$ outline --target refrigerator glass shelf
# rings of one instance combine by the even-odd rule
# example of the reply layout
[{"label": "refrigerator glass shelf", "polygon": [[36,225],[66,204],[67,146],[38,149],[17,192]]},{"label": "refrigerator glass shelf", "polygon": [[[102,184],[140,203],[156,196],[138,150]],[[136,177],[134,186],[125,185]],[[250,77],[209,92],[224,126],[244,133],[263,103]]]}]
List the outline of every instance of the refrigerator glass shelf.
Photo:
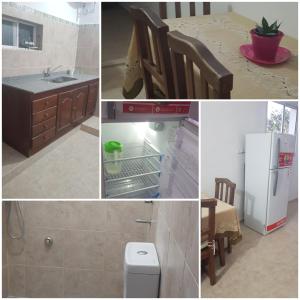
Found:
[{"label": "refrigerator glass shelf", "polygon": [[155,175],[146,175],[117,181],[107,182],[106,185],[106,198],[115,198],[117,197],[122,198],[129,198],[138,197],[143,195],[143,198],[154,198],[158,195],[159,181],[159,176]]},{"label": "refrigerator glass shelf", "polygon": [[155,158],[160,159],[161,154],[151,145],[146,141],[142,144],[124,144],[123,146],[123,150],[120,158],[116,160],[107,160],[104,154],[104,164],[111,162],[121,161],[130,160],[138,158],[157,157]]}]

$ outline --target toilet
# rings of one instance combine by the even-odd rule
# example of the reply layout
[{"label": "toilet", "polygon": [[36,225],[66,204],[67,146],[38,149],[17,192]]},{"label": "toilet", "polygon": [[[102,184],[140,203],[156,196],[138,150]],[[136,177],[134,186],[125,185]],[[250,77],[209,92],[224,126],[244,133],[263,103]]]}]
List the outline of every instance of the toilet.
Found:
[{"label": "toilet", "polygon": [[156,249],[153,243],[130,242],[126,244],[124,262],[124,298],[157,298],[159,289],[160,270],[160,266]]}]

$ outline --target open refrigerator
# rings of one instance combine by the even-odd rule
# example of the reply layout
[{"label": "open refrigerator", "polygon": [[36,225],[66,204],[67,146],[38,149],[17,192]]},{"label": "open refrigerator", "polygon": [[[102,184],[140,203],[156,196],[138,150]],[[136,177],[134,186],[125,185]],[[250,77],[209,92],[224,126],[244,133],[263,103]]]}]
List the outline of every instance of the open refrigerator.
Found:
[{"label": "open refrigerator", "polygon": [[[101,141],[102,149],[102,198],[135,198],[142,199],[161,198],[196,199],[199,195],[198,175],[199,171],[198,166],[198,102],[121,102],[102,102],[102,111]],[[119,141],[122,145],[122,156],[112,159],[106,157],[104,146],[109,141]],[[109,166],[113,164],[117,164],[120,169],[116,174],[109,174]]]}]

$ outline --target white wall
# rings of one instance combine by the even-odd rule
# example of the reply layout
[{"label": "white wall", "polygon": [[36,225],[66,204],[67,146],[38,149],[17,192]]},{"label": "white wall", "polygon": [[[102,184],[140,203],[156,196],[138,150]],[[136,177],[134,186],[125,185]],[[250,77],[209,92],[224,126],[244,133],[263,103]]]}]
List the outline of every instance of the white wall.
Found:
[{"label": "white wall", "polygon": [[244,156],[245,133],[254,133],[265,132],[267,109],[267,102],[240,102],[230,103],[226,102],[214,103],[210,103],[202,103],[201,108],[201,192],[210,196],[214,196],[215,182],[215,177],[225,177],[235,182],[237,186],[235,197],[235,202],[238,209],[240,218],[243,218],[244,180]]},{"label": "white wall", "polygon": [[[54,16],[74,23],[82,25],[87,24],[99,24],[99,3],[97,2],[95,6],[95,10],[93,12],[86,15],[81,15],[79,19],[77,19],[77,9],[73,7],[66,1],[54,1],[49,0],[44,2],[23,2],[23,4],[34,9]],[[85,4],[89,7],[94,7],[94,4],[92,2],[88,2]]]},{"label": "white wall", "polygon": [[[237,187],[235,198],[236,205],[238,208],[240,219],[243,218],[244,180],[244,153],[245,135],[248,133],[262,133],[266,131],[267,115],[267,102],[236,102],[232,103],[224,102],[206,103],[201,104],[201,192],[210,196],[214,196],[215,182],[215,177],[226,177],[236,183]],[[289,201],[298,198],[298,152],[296,148],[295,158],[292,169],[292,173],[289,194]]]},{"label": "white wall", "polygon": [[275,22],[273,21],[278,20],[283,23],[280,28],[286,35],[289,35],[295,38],[298,38],[298,2],[235,2],[231,2],[230,5],[233,11],[257,22],[260,22],[263,16],[270,22]]},{"label": "white wall", "polygon": [[72,8],[67,2],[63,1],[50,1],[50,0],[46,2],[23,2],[22,4],[32,8],[33,9],[38,10],[40,11],[54,16],[74,23],[78,23],[77,20],[77,13],[76,9]]},{"label": "white wall", "polygon": [[[86,15],[81,15],[79,19],[79,23],[80,25],[93,24],[99,24],[99,2],[96,2],[95,7],[95,9],[90,13]],[[92,8],[94,8],[94,3],[87,3],[88,6]]]}]

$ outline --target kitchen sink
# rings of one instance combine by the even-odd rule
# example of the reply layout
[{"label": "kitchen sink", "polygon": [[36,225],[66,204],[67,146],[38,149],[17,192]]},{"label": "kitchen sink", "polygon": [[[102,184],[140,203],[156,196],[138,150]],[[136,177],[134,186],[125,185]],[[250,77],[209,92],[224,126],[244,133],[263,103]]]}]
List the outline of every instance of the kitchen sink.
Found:
[{"label": "kitchen sink", "polygon": [[56,83],[61,83],[70,81],[75,80],[77,80],[77,78],[70,77],[66,76],[61,76],[57,77],[50,79],[45,80],[51,82]]}]

